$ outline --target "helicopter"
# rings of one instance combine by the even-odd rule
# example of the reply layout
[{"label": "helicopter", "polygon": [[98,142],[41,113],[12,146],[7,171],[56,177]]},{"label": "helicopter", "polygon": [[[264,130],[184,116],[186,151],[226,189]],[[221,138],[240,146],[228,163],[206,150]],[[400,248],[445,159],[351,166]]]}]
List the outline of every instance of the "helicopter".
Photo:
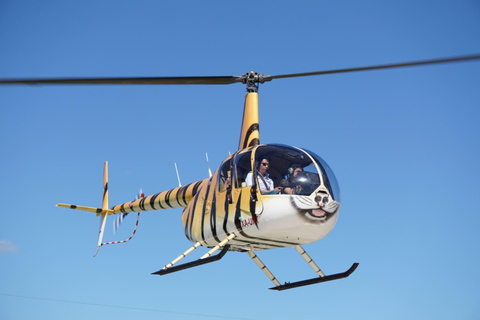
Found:
[{"label": "helicopter", "polygon": [[[318,155],[308,149],[278,144],[260,144],[258,89],[259,85],[277,79],[322,75],[467,61],[480,60],[480,55],[465,56],[353,68],[278,75],[271,76],[251,71],[240,76],[116,78],[15,79],[0,80],[0,85],[27,84],[31,85],[54,84],[121,84],[180,85],[221,85],[241,83],[247,86],[238,149],[224,160],[213,174],[202,180],[146,196],[142,192],[135,200],[109,207],[108,161],[104,165],[102,204],[101,208],[59,203],[59,207],[95,213],[101,219],[95,256],[103,245],[124,242],[130,240],[102,243],[108,215],[117,215],[122,218],[131,213],[183,207],[182,222],[185,236],[193,245],[154,274],[163,275],[184,270],[220,260],[229,252],[246,253],[265,274],[274,285],[270,289],[280,291],[349,277],[359,266],[358,262],[353,263],[349,269],[340,273],[326,275],[304,249],[302,245],[319,241],[332,231],[338,218],[341,204],[340,188],[334,173],[328,164]],[[257,256],[258,251],[274,249],[292,246],[316,273],[315,277],[301,281],[281,283]],[[210,250],[198,259],[184,263],[178,263],[202,245]]]}]

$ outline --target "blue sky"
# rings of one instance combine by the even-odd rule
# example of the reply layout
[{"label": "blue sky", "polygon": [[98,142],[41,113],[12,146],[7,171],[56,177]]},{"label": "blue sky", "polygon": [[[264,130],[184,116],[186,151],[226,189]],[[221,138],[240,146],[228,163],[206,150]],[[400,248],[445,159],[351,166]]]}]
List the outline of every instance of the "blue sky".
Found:
[{"label": "blue sky", "polygon": [[[54,207],[57,202],[101,206],[103,161],[110,161],[110,205],[131,200],[140,187],[149,195],[176,186],[175,161],[183,184],[207,177],[206,151],[213,169],[237,147],[245,89],[242,85],[215,86],[0,86],[0,147],[2,151],[0,189],[3,206],[0,221],[0,319],[160,319],[294,319],[478,319],[480,315],[479,235],[480,147],[480,62],[452,64],[272,81],[260,87],[260,131],[262,143],[280,143],[304,147],[322,156],[336,173],[342,192],[342,209],[335,229],[324,239],[304,247],[327,274],[344,271],[355,261],[361,266],[347,279],[281,292],[270,292],[271,283],[246,254],[229,253],[219,262],[163,277],[150,275],[191,246],[182,232],[180,209],[143,213],[137,234],[128,244],[104,247],[94,259],[98,221],[93,215]],[[208,1],[0,1],[0,78],[240,75],[251,70],[269,75],[353,67],[480,53],[480,5],[478,1],[392,1],[242,2]],[[306,279],[315,275],[292,248],[262,252],[258,254],[281,282]],[[129,216],[115,236],[108,221],[105,241],[128,238],[136,220]]]}]

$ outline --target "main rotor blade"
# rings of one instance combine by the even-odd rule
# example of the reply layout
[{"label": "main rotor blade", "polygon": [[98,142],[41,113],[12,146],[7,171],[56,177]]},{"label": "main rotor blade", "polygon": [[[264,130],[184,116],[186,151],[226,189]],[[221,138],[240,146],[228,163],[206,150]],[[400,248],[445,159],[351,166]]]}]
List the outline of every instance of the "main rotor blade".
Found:
[{"label": "main rotor blade", "polygon": [[[70,78],[48,79],[0,79],[0,85],[17,84],[39,85],[44,84],[112,84],[137,85],[143,84],[160,85],[220,85],[238,83],[246,83],[252,80],[248,78],[250,73],[239,76],[215,76],[193,77],[135,77],[113,78]],[[329,70],[301,73],[287,74],[271,76],[261,74],[262,79],[260,83],[276,79],[311,76],[362,71],[385,69],[424,65],[480,60],[480,54],[464,56],[409,62],[352,68]],[[258,82],[257,78],[251,82]]]},{"label": "main rotor blade", "polygon": [[297,77],[301,77],[321,75],[352,72],[374,70],[405,67],[424,65],[446,63],[466,61],[475,60],[480,60],[480,54],[475,55],[463,56],[456,57],[428,60],[401,63],[381,65],[352,68],[310,72],[278,75],[272,76],[272,79],[277,79]]},{"label": "main rotor blade", "polygon": [[40,84],[118,84],[135,85],[142,84],[165,85],[183,85],[187,84],[192,85],[213,85],[230,84],[243,81],[238,76],[208,76],[206,77],[161,77],[115,78],[71,78],[49,79],[20,79],[0,80],[0,84],[27,84],[31,85]]}]

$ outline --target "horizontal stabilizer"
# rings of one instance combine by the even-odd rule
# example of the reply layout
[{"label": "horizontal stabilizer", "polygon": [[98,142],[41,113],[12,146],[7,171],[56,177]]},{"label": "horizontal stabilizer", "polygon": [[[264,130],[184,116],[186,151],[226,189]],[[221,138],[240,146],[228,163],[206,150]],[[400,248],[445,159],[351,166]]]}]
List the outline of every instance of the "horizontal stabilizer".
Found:
[{"label": "horizontal stabilizer", "polygon": [[113,214],[114,211],[109,209],[105,209],[90,207],[73,205],[67,204],[62,204],[60,203],[55,206],[60,207],[72,209],[84,211],[95,213],[98,215],[102,214],[106,214],[108,215]]}]

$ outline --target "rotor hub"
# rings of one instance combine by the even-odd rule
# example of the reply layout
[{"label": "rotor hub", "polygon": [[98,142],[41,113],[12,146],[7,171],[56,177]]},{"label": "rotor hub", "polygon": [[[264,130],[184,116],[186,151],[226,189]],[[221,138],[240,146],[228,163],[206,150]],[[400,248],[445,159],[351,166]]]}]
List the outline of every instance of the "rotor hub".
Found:
[{"label": "rotor hub", "polygon": [[254,71],[251,71],[245,74],[244,74],[238,78],[239,82],[246,84],[247,93],[248,92],[258,92],[258,83],[263,83],[267,81],[271,81],[272,80],[272,76],[261,73],[260,74]]}]

